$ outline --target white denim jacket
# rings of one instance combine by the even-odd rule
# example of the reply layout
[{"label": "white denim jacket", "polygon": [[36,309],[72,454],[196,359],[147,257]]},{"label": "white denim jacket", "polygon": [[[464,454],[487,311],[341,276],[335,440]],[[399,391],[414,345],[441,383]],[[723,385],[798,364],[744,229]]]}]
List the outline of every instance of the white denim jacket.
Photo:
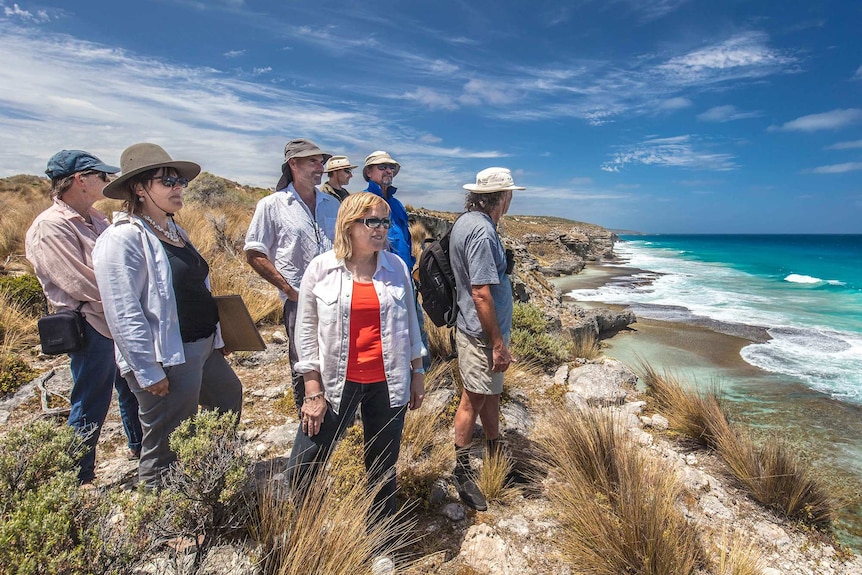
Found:
[{"label": "white denim jacket", "polygon": [[[98,237],[93,252],[93,262],[107,322],[115,344],[115,359],[122,375],[132,371],[138,383],[144,389],[166,378],[165,368],[184,363],[185,359],[169,260],[160,240],[141,218],[122,212],[115,212],[111,226]],[[220,329],[217,324],[214,347],[223,348]],[[180,228],[180,235],[190,244],[187,234]],[[209,289],[209,276],[204,282]]]},{"label": "white denim jacket", "polygon": [[[296,326],[297,351],[299,358],[295,368],[301,373],[319,371],[327,400],[338,414],[345,383],[349,348],[351,299],[354,279],[342,260],[336,259],[335,252],[331,250],[311,260],[302,279],[299,296]],[[396,254],[380,251],[377,257],[377,267],[372,280],[380,305],[380,320],[383,360],[391,407],[400,407],[409,402],[412,360],[428,355],[421,339],[411,279],[403,261]]]}]

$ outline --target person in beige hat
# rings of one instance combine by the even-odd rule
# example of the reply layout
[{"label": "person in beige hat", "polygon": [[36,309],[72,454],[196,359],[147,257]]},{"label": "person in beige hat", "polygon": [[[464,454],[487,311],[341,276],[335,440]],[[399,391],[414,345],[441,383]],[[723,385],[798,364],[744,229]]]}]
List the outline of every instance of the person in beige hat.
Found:
[{"label": "person in beige hat", "polygon": [[295,139],[286,143],[281,177],[275,192],[261,199],[257,205],[246,235],[245,252],[247,261],[258,274],[278,289],[283,303],[283,318],[289,342],[289,357],[291,365],[294,396],[297,409],[301,409],[305,394],[303,378],[294,367],[298,359],[295,332],[297,303],[301,280],[308,264],[316,256],[332,249],[335,235],[335,224],[339,206],[338,200],[318,190],[324,170],[324,164],[333,156],[321,150],[317,144],[307,139]]},{"label": "person in beige hat", "polygon": [[[373,152],[366,157],[362,175],[368,184],[367,191],[383,198],[390,207],[391,226],[388,233],[389,250],[399,256],[405,262],[412,275],[416,262],[412,248],[412,240],[410,232],[408,215],[401,201],[394,197],[397,190],[392,184],[395,176],[400,172],[401,165],[390,156],[388,152],[381,150]],[[424,327],[424,312],[419,304],[418,293],[414,286],[414,294],[417,304],[417,308],[423,344],[427,349],[429,345],[427,333]],[[423,358],[423,372],[430,367],[430,355]]]},{"label": "person in beige hat", "polygon": [[326,163],[324,167],[324,173],[328,174],[328,181],[322,184],[319,189],[342,202],[350,193],[344,188],[349,182],[352,177],[352,170],[358,167],[355,165],[351,165],[348,156],[332,156]]},{"label": "person in beige hat", "polygon": [[450,262],[456,278],[458,311],[455,337],[463,390],[454,421],[456,465],[453,473],[461,499],[469,506],[481,511],[487,508],[485,497],[475,482],[470,467],[470,451],[476,418],[481,419],[489,453],[499,452],[501,448],[499,425],[500,395],[503,389],[503,375],[513,360],[508,349],[513,313],[513,295],[509,276],[512,266],[497,231],[497,224],[508,210],[512,197],[512,191],[526,189],[515,185],[509,169],[494,167],[479,171],[475,183],[462,186],[468,191],[465,204],[466,212],[455,221],[450,236]]},{"label": "person in beige hat", "polygon": [[141,143],[128,147],[121,155],[122,175],[103,189],[105,197],[124,200],[124,211],[115,214],[114,223],[97,239],[93,252],[93,264],[108,326],[113,337],[117,365],[138,401],[143,434],[138,475],[141,483],[154,489],[162,485],[164,474],[176,458],[169,445],[169,435],[183,421],[197,413],[199,405],[222,412],[232,411],[239,416],[242,405],[242,385],[223,355],[228,354],[221,337],[217,304],[210,292],[208,264],[192,244],[187,233],[173,221],[173,215],[183,207],[183,190],[202,170],[195,162],[173,160],[162,147],[149,143]]}]

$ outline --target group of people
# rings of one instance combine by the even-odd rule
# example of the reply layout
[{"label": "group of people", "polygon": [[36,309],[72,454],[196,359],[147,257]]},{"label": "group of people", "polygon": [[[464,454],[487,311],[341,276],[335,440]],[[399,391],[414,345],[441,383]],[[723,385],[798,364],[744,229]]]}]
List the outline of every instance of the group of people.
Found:
[{"label": "group of people", "polygon": [[[123,151],[119,169],[82,150],[63,150],[50,159],[46,172],[52,181],[53,206],[38,216],[26,234],[26,252],[53,308],[79,308],[86,321],[86,348],[70,354],[73,383],[69,424],[85,436],[90,451],[79,461],[79,479],[84,485],[94,481],[95,447],[115,388],[131,457],[139,459],[139,481],[157,488],[175,457],[169,447],[168,434],[200,408],[241,413],[242,385],[224,357],[231,352],[222,341],[217,306],[209,287],[209,266],[173,217],[183,206],[183,188],[201,172],[198,163],[174,160],[156,144],[140,143]],[[378,487],[372,521],[396,513],[395,473],[406,409],[418,409],[424,400],[424,374],[430,362],[423,318],[412,273],[415,264],[407,214],[392,182],[402,166],[384,150],[367,156],[361,172],[368,188],[356,194],[345,190],[356,168],[347,157],[328,154],[307,138],[288,141],[276,191],[258,202],[243,246],[249,266],[279,290],[289,345],[293,391],[300,421],[289,462],[289,484],[301,498],[361,405],[368,483]],[[507,260],[496,226],[509,207],[515,186],[509,169],[491,167],[478,173],[475,184],[467,184],[466,213],[455,222],[450,239],[451,260],[458,287],[457,350],[464,389],[455,418],[455,478],[462,500],[479,511],[488,507],[469,466],[475,420],[481,419],[489,451],[500,451],[499,412],[503,373],[512,361],[508,348],[513,302]],[[112,224],[92,204],[102,196],[124,201]]]}]

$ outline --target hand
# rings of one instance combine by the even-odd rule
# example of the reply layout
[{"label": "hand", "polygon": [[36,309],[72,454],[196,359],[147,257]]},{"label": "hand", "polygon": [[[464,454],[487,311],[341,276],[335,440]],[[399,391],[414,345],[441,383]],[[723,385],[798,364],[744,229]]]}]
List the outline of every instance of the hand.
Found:
[{"label": "hand", "polygon": [[291,286],[289,286],[290,290],[284,293],[286,293],[287,299],[293,302],[298,302],[299,296],[299,292]]},{"label": "hand", "polygon": [[301,423],[303,432],[310,438],[319,433],[328,407],[325,397],[321,396],[319,398],[308,401],[304,401],[301,410]]},{"label": "hand", "polygon": [[410,410],[415,410],[420,408],[423,402],[425,393],[424,383],[425,375],[420,373],[413,373],[412,375],[410,387],[410,397],[408,405]]},{"label": "hand", "polygon": [[169,382],[167,378],[165,378],[160,381],[150,386],[145,388],[149,392],[159,397],[164,397],[168,395],[169,391]]},{"label": "hand", "polygon": [[492,371],[500,373],[505,372],[514,361],[507,347],[503,343],[493,347],[493,362]]},{"label": "hand", "polygon": [[227,356],[233,352],[233,350],[229,349],[226,347],[221,347],[220,350],[223,356]]}]

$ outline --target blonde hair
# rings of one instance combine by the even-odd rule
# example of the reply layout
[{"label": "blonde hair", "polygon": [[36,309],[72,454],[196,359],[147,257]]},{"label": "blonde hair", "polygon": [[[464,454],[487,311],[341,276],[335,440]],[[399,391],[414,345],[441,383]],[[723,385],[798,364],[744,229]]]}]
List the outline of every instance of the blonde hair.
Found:
[{"label": "blonde hair", "polygon": [[356,222],[364,217],[371,208],[381,205],[385,207],[388,217],[390,210],[385,200],[379,196],[366,192],[360,192],[348,196],[342,203],[338,212],[335,227],[334,251],[337,259],[349,259],[352,255],[352,244],[349,232],[350,227]]}]

